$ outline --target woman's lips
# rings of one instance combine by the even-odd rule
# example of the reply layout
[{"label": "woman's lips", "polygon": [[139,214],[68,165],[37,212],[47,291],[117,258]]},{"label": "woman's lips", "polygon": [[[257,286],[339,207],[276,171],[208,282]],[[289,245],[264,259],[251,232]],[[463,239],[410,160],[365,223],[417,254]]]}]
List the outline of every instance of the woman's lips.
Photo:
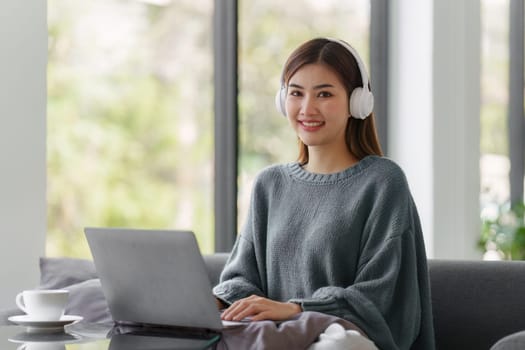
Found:
[{"label": "woman's lips", "polygon": [[299,121],[299,123],[304,130],[309,131],[315,131],[320,129],[325,123],[322,121]]}]

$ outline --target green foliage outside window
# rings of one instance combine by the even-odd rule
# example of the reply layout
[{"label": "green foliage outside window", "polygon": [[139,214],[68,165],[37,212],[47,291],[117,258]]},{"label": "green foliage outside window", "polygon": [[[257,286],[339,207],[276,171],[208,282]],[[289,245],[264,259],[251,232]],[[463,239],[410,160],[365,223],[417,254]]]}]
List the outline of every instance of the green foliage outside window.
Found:
[{"label": "green foliage outside window", "polygon": [[504,205],[496,206],[494,215],[484,217],[482,221],[482,232],[477,246],[485,253],[488,251],[496,252],[500,258],[507,260],[525,260],[525,203],[519,203],[512,205],[505,203]]},{"label": "green foliage outside window", "polygon": [[211,2],[197,5],[185,0],[164,9],[136,1],[98,0],[89,1],[51,0],[47,4],[49,33],[47,137],[48,171],[48,220],[47,255],[90,257],[83,233],[84,226],[98,226],[193,229],[196,233],[204,252],[213,250],[213,218],[212,163],[213,137],[211,30]]},{"label": "green foliage outside window", "polygon": [[[82,231],[85,226],[106,226],[191,229],[197,233],[202,252],[213,251],[213,36],[212,25],[214,0],[153,1],[149,0],[92,0],[88,1],[48,0],[49,55],[48,74],[48,226],[47,255],[90,257]],[[316,36],[342,37],[355,45],[364,57],[368,57],[368,0],[348,2],[324,1],[243,1],[239,2],[239,103],[240,119],[239,222],[243,221],[252,179],[261,168],[272,163],[294,161],[297,154],[296,139],[287,122],[274,108],[273,97],[278,88],[281,67],[290,51],[303,41]]]}]

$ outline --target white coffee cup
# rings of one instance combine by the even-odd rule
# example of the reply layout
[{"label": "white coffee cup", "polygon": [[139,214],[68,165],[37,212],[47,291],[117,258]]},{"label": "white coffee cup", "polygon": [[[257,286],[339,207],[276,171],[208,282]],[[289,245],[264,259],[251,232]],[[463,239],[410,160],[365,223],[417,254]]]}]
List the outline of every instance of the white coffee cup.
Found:
[{"label": "white coffee cup", "polygon": [[32,320],[39,321],[58,321],[63,315],[67,302],[69,293],[68,290],[60,289],[50,289],[46,290],[25,290],[17,295],[15,301],[17,306],[29,316]]}]

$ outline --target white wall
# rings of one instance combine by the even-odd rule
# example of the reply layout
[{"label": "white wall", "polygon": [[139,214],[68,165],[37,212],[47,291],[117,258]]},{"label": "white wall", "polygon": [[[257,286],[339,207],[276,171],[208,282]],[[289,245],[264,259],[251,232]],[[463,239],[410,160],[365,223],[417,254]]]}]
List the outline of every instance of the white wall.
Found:
[{"label": "white wall", "polygon": [[0,134],[0,222],[1,237],[0,252],[0,307],[13,306],[15,294],[21,289],[34,287],[38,281],[38,257],[44,254],[44,248],[46,224],[46,149],[45,145],[46,125],[46,76],[47,42],[46,1],[41,0],[35,1],[3,0],[0,4],[0,116],[1,123]]},{"label": "white wall", "polygon": [[481,258],[481,252],[476,251],[476,244],[480,230],[480,207],[479,203],[480,185],[480,17],[480,2],[476,0],[436,0],[434,4],[434,20],[435,24],[434,41],[434,120],[433,127],[434,149],[434,205],[435,209],[434,230],[440,237],[436,239],[434,247],[436,256],[456,258]]},{"label": "white wall", "polygon": [[391,55],[389,97],[391,102],[390,111],[389,149],[391,155],[405,170],[420,214],[426,242],[428,256],[436,258],[479,258],[480,254],[475,250],[479,229],[479,173],[480,31],[480,6],[478,0],[467,0],[458,2],[454,0],[395,0],[390,3],[392,8],[390,21],[392,37],[389,50]]},{"label": "white wall", "polygon": [[388,144],[389,156],[398,162],[405,172],[420,215],[428,255],[432,257],[434,249],[434,233],[432,221],[434,211],[432,186],[433,182],[432,151],[433,147],[432,130],[433,113],[432,106],[432,37],[433,33],[432,0],[395,0],[389,3],[391,8],[390,21],[390,27],[391,39],[389,45],[389,52],[391,59],[389,69],[390,74],[389,79],[389,127]]}]

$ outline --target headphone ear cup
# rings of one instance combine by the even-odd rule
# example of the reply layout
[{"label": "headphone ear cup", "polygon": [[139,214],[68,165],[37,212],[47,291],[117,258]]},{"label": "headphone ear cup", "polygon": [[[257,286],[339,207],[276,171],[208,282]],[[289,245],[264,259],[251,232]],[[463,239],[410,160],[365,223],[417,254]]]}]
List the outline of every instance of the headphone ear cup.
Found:
[{"label": "headphone ear cup", "polygon": [[374,104],[374,97],[372,93],[367,89],[360,87],[356,87],[352,92],[349,102],[349,107],[351,116],[357,119],[365,119],[372,113]]},{"label": "headphone ear cup", "polygon": [[275,104],[276,108],[282,115],[286,117],[285,98],[286,100],[286,89],[285,87],[281,87],[277,92],[275,96]]}]

